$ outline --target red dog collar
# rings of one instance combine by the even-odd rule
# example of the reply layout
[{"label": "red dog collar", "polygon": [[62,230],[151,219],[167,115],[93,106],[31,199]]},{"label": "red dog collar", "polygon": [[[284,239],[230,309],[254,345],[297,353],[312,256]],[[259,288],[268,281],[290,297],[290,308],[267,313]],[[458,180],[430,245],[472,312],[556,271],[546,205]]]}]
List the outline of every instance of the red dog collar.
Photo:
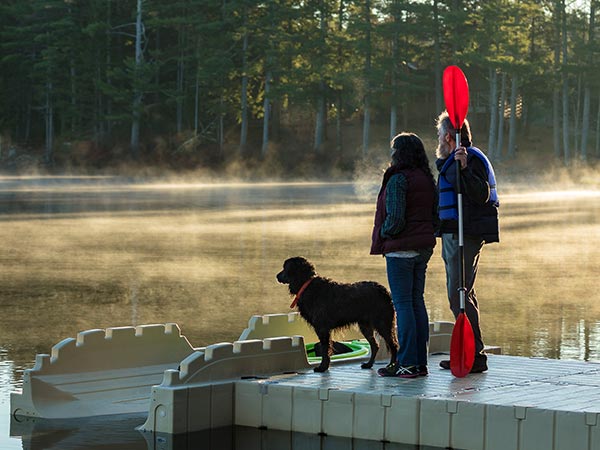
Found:
[{"label": "red dog collar", "polygon": [[314,279],[315,278],[309,278],[301,287],[290,306],[290,308],[294,308],[299,300],[303,292]]}]

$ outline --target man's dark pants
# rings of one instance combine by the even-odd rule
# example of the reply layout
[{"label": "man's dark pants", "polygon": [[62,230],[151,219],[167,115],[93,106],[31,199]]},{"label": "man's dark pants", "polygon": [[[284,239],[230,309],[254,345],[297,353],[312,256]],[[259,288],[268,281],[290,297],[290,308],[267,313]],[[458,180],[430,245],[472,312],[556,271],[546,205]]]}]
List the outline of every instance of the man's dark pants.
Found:
[{"label": "man's dark pants", "polygon": [[[479,313],[478,302],[474,285],[476,278],[481,251],[484,243],[482,239],[464,236],[465,285],[466,289],[465,302],[465,312],[472,326],[475,339],[475,357],[478,362],[485,362],[487,358],[484,352],[484,344],[482,339],[479,321]],[[458,236],[457,234],[446,233],[442,235],[442,256],[445,263],[447,288],[448,297],[451,309],[456,319],[460,313],[459,280],[458,253],[459,249]]]}]

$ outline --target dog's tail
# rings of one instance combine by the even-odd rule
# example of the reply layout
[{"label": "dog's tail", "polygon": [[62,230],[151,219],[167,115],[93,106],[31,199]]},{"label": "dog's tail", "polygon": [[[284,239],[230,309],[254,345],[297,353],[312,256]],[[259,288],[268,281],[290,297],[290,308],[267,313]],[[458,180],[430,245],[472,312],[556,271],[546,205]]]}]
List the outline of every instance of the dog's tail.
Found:
[{"label": "dog's tail", "polygon": [[389,352],[390,352],[394,359],[397,352],[398,346],[397,331],[396,314],[391,294],[389,290],[384,286],[376,282],[376,290],[381,297],[382,303],[386,304],[386,309],[385,320],[379,321],[375,324],[375,328],[378,334],[384,339]]}]

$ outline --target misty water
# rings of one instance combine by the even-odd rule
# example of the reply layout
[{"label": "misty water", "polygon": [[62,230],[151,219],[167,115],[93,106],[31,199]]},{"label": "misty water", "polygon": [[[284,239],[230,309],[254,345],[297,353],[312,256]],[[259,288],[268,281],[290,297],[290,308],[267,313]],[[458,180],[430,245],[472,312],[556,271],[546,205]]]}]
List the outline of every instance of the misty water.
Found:
[{"label": "misty water", "polygon": [[[0,219],[2,228],[0,310],[0,449],[99,448],[147,449],[145,441],[132,427],[144,421],[134,417],[117,421],[70,422],[53,429],[37,428],[34,435],[10,437],[9,393],[21,388],[23,370],[32,367],[36,353],[48,353],[53,345],[86,329],[157,323],[176,322],[194,347],[237,339],[253,314],[289,312],[290,299],[285,286],[276,283],[275,276],[286,258],[300,254],[312,260],[320,274],[342,281],[375,280],[387,285],[384,259],[368,255],[379,173],[350,183],[198,184],[187,182],[146,182],[106,177],[69,178],[0,177]],[[501,188],[501,243],[485,246],[478,275],[477,290],[481,305],[483,334],[487,344],[501,346],[504,353],[521,356],[600,361],[600,296],[595,278],[600,271],[600,191],[570,191],[550,192]],[[222,430],[187,438],[186,446],[193,442],[215,442],[215,448],[245,449],[241,442],[263,442],[261,449],[271,448],[264,442],[325,438],[255,430]],[[425,296],[431,320],[452,320],[445,294],[443,267],[438,246],[430,263]],[[361,448],[360,444],[346,445],[338,448]]]}]

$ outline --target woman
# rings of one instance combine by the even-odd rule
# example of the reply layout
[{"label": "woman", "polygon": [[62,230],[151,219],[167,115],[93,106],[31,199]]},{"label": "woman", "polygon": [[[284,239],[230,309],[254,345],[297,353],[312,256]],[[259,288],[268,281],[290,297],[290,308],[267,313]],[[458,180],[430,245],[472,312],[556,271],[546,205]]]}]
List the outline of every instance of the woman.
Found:
[{"label": "woman", "polygon": [[421,138],[412,133],[403,132],[392,139],[391,163],[384,175],[377,202],[372,240],[371,254],[385,255],[388,280],[396,313],[399,347],[397,361],[377,371],[380,376],[396,376],[404,378],[411,378],[427,374],[427,345],[429,337],[429,323],[424,301],[424,289],[427,265],[436,242],[434,231],[437,214],[437,195],[434,180]]}]

